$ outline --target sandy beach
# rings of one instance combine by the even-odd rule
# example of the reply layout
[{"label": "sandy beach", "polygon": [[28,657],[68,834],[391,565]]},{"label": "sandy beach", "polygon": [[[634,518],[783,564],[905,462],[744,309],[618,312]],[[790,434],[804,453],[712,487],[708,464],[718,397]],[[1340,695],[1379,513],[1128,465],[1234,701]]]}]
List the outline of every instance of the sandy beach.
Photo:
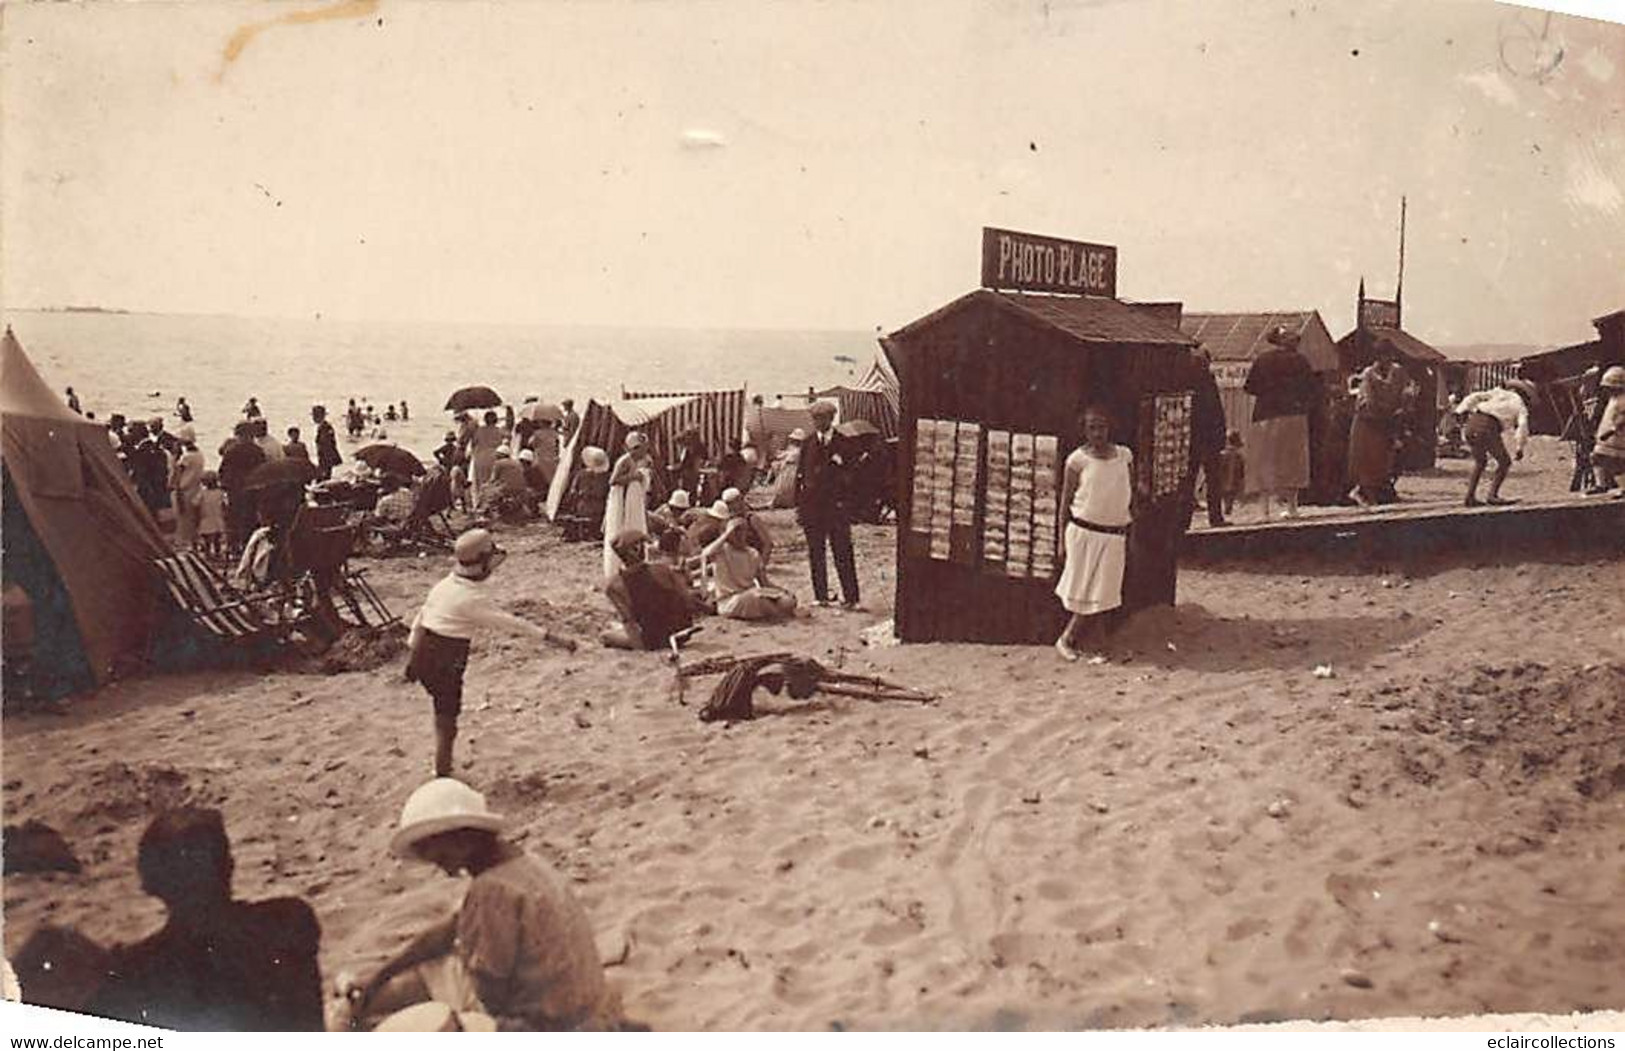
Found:
[{"label": "sandy beach", "polygon": [[[1064,665],[1047,649],[965,645],[867,646],[862,633],[890,617],[893,533],[867,526],[857,536],[866,612],[822,611],[772,629],[708,620],[693,657],[787,650],[938,693],[936,704],[757,697],[762,718],[738,725],[702,724],[696,714],[717,678],[692,680],[683,706],[661,656],[585,649],[567,657],[502,638],[475,644],[458,771],[510,818],[524,844],[566,872],[590,913],[630,1014],[658,1029],[1119,1027],[1615,1008],[1625,1005],[1625,913],[1617,900],[1625,837],[1625,664],[1615,559],[1554,553],[1523,565],[1477,565],[1469,552],[1428,567],[1318,567],[1299,560],[1184,571],[1178,608],[1143,612],[1120,633],[1109,666]],[[324,979],[367,968],[458,901],[460,884],[385,854],[401,801],[430,771],[429,702],[392,661],[368,672],[200,672],[127,681],[49,712],[7,713],[3,731],[6,823],[38,818],[61,830],[83,864],[83,873],[7,876],[4,906],[9,947],[43,921],[74,925],[98,940],[134,939],[161,920],[134,877],[135,841],[152,811],[185,799],[223,807],[235,845],[240,895],[302,894],[321,917]],[[504,532],[513,556],[500,572],[510,609],[589,637],[609,620],[593,584],[599,552],[534,526]],[[443,562],[406,557],[366,564],[385,600],[408,619]],[[806,594],[803,546],[784,517],[782,578]]]}]

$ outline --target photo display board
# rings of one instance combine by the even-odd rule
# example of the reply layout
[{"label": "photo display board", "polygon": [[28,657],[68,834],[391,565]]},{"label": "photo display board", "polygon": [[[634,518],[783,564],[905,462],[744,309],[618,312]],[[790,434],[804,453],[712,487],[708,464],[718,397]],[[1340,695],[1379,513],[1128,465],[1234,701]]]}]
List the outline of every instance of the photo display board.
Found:
[{"label": "photo display board", "polygon": [[1057,572],[1060,448],[1058,436],[984,429],[979,423],[921,418],[917,423],[908,552],[982,568],[986,572],[1007,577],[1049,579]]},{"label": "photo display board", "polygon": [[1180,492],[1188,474],[1192,432],[1192,395],[1188,391],[1148,396],[1142,405],[1140,447],[1147,452],[1140,460],[1141,483],[1154,501]]}]

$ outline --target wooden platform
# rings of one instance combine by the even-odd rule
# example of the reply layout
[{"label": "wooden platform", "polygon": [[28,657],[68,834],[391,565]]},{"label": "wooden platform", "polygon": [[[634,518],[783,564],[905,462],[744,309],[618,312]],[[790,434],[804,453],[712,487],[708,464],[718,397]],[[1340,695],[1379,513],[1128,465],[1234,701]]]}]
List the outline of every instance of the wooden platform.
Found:
[{"label": "wooden platform", "polygon": [[1521,502],[1509,506],[1472,508],[1440,502],[1394,505],[1372,509],[1306,508],[1298,519],[1238,523],[1217,528],[1201,525],[1201,511],[1186,537],[1180,561],[1196,564],[1231,559],[1249,559],[1289,552],[1318,554],[1330,560],[1382,556],[1427,557],[1455,550],[1486,558],[1517,557],[1539,550],[1566,553],[1625,554],[1625,499],[1575,496],[1552,500]]}]

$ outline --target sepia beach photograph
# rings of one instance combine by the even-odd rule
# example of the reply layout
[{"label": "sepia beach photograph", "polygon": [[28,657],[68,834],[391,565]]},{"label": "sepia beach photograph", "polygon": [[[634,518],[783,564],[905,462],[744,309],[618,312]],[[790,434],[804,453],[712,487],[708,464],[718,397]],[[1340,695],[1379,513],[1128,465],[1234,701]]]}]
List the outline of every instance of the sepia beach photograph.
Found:
[{"label": "sepia beach photograph", "polygon": [[4,645],[0,762],[5,997],[77,1015],[187,1032],[1162,1031],[1330,1023],[1622,1028],[1625,963],[1625,9],[1593,3],[1590,17],[1489,0],[369,0],[141,3],[0,4],[0,380]]}]

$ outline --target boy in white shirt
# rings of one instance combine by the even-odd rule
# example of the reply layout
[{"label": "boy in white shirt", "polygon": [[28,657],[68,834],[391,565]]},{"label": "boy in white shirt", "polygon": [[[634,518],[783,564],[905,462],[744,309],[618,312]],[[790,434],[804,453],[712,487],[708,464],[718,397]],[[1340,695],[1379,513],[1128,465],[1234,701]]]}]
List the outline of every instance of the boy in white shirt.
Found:
[{"label": "boy in white shirt", "polygon": [[453,749],[462,702],[463,683],[472,635],[483,626],[531,636],[572,653],[577,647],[575,641],[502,610],[494,604],[487,588],[490,576],[506,557],[487,530],[474,528],[460,535],[454,546],[454,570],[432,588],[413,622],[409,642],[410,656],[406,672],[407,680],[421,684],[433,700],[436,738],[435,771],[437,777],[451,777]]},{"label": "boy in white shirt", "polygon": [[[1510,471],[1512,460],[1522,460],[1529,429],[1528,407],[1537,394],[1532,383],[1512,378],[1501,387],[1469,394],[1456,405],[1455,413],[1465,419],[1463,434],[1475,461],[1469,477],[1465,506],[1478,507],[1477,488],[1490,456],[1497,461],[1484,503],[1498,506],[1514,502],[1500,498],[1500,489]],[[1510,456],[1503,436],[1506,431],[1512,431],[1514,449]]]}]

